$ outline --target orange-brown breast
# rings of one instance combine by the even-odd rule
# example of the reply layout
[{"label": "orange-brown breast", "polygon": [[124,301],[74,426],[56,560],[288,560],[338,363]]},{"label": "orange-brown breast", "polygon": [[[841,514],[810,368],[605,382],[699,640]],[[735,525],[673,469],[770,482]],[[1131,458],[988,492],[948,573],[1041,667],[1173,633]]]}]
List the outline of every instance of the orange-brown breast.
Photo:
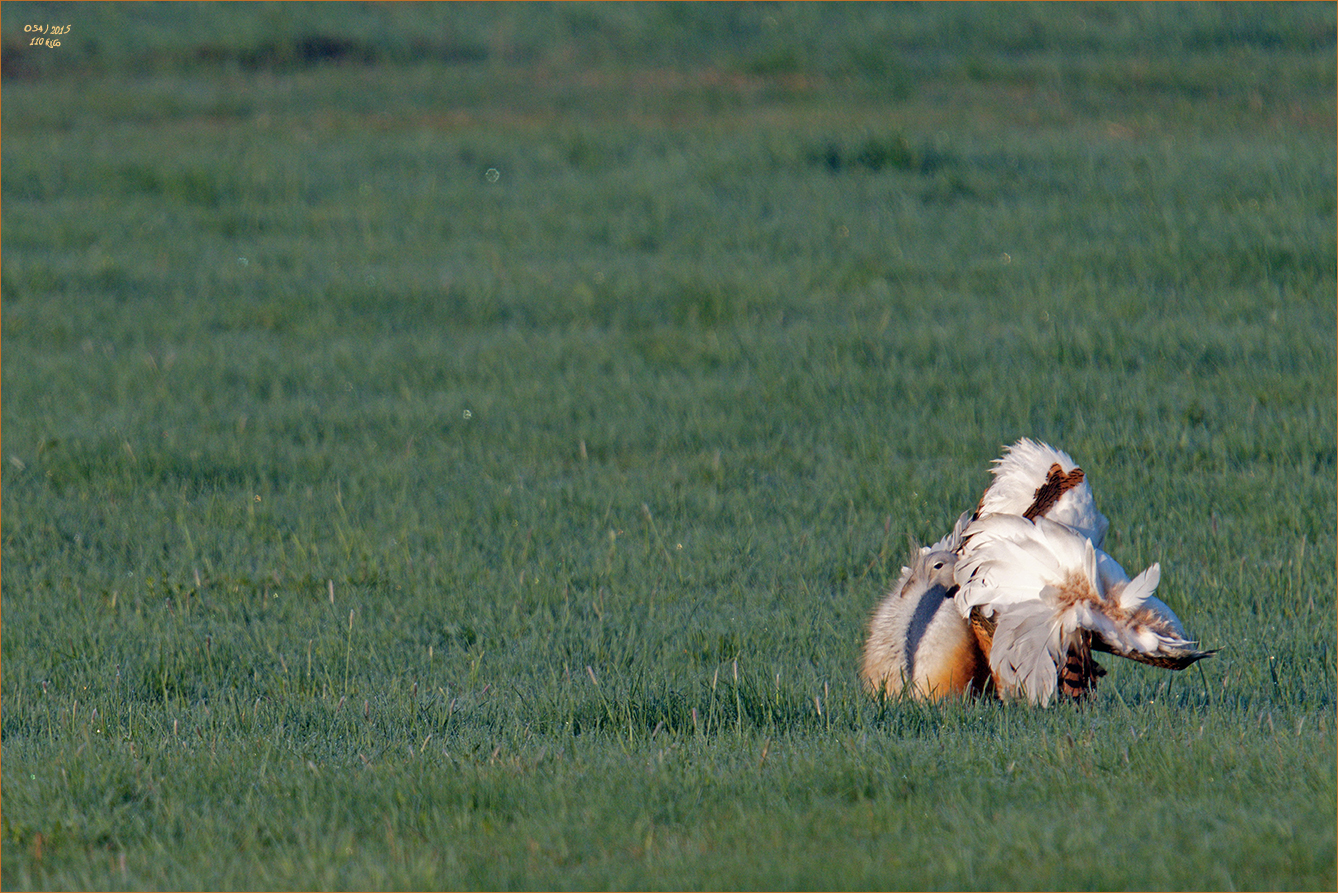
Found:
[{"label": "orange-brown breast", "polygon": [[977,645],[973,636],[967,636],[956,643],[950,654],[943,655],[941,660],[928,672],[920,683],[928,688],[927,694],[937,699],[958,696],[968,693],[981,694],[992,688],[988,662]]}]

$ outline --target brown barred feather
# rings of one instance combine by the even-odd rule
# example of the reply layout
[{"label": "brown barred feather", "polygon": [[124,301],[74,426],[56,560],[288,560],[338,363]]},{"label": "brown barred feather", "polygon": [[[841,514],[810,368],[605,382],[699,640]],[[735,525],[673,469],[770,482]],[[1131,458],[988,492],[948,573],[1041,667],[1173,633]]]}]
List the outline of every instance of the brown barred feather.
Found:
[{"label": "brown barred feather", "polygon": [[1023,517],[1033,521],[1038,517],[1044,517],[1067,491],[1082,484],[1084,477],[1083,469],[1076,467],[1066,474],[1057,462],[1050,467],[1047,479],[1036,491],[1033,503],[1023,512]]},{"label": "brown barred feather", "polygon": [[993,617],[986,617],[979,607],[973,607],[970,612],[969,621],[981,651],[988,660],[990,654],[996,621]]},{"label": "brown barred feather", "polygon": [[1125,657],[1138,662],[1165,669],[1180,670],[1187,668],[1199,660],[1217,653],[1216,649],[1205,651],[1190,651],[1182,654],[1170,655],[1152,655],[1133,652],[1126,653],[1113,650],[1102,638],[1096,636],[1091,643],[1091,648],[1094,650]]},{"label": "brown barred feather", "polygon": [[998,694],[998,686],[989,662],[996,621],[993,617],[986,617],[977,606],[970,611],[969,623],[980,653],[983,657],[982,666],[983,673],[974,680],[978,690],[983,693]]},{"label": "brown barred feather", "polygon": [[1063,666],[1059,669],[1058,688],[1062,695],[1078,700],[1093,695],[1097,686],[1097,680],[1107,672],[1093,659],[1091,651],[1091,634],[1086,630],[1079,630],[1079,644],[1067,652]]}]

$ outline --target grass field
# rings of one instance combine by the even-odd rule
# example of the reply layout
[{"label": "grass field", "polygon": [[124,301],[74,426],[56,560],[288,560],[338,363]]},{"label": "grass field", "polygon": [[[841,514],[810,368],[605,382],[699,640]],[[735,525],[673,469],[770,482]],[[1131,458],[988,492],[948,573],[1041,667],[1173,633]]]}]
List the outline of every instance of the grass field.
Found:
[{"label": "grass field", "polygon": [[[1333,4],[625,5],[3,3],[3,672],[0,681],[0,883],[7,889],[939,888],[1328,889],[1335,888],[1335,624],[1335,9]],[[1131,572],[1162,562],[1162,596],[1216,657],[1180,675],[1114,661],[1089,708],[871,702],[856,677],[864,623],[915,541],[935,540],[977,498],[1000,447],[1022,435],[1053,441],[1081,462],[1112,525],[1107,548]],[[70,24],[58,47],[31,47],[27,24]]]}]

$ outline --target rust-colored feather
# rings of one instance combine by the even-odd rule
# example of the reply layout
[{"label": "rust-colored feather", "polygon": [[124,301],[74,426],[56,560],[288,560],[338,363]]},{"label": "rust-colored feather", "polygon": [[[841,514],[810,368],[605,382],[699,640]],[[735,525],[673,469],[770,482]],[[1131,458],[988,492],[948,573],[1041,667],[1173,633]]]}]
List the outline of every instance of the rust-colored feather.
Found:
[{"label": "rust-colored feather", "polygon": [[1032,520],[1038,517],[1044,517],[1067,491],[1081,485],[1084,479],[1084,472],[1079,466],[1066,474],[1058,463],[1052,463],[1045,482],[1035,490],[1034,502],[1023,512],[1023,517]]}]

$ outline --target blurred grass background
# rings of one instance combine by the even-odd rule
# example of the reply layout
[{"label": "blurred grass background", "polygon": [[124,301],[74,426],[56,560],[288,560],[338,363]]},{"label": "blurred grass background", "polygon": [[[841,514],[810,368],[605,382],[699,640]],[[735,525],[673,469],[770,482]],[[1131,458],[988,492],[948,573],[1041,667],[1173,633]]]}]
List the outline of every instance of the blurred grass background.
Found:
[{"label": "blurred grass background", "polygon": [[[3,797],[0,879],[7,888],[1333,888],[1335,881],[1335,13],[1333,4],[1,4],[3,123]],[[1082,463],[1112,524],[1110,551],[1131,571],[1162,561],[1162,595],[1218,657],[1181,676],[1115,664],[1091,709],[1038,711],[1016,705],[876,705],[860,692],[855,670],[866,615],[897,574],[910,538],[931,542],[977,499],[999,447],[1023,435],[1053,441]],[[70,24],[58,48],[32,47],[26,24]]]}]

